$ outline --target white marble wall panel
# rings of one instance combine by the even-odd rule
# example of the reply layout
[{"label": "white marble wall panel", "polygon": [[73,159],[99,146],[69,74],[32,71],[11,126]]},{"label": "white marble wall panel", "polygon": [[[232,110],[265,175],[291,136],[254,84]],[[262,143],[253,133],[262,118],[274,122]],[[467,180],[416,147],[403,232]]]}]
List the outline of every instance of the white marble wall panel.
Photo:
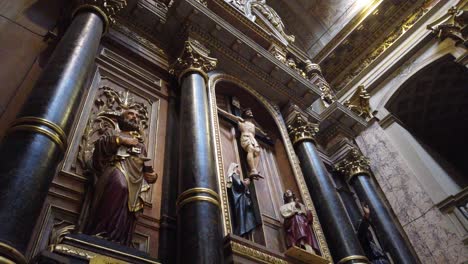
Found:
[{"label": "white marble wall panel", "polygon": [[468,249],[463,244],[461,240],[451,228],[447,219],[434,204],[427,193],[395,146],[387,136],[385,131],[380,127],[378,123],[374,123],[356,139],[357,143],[362,151],[371,161],[372,170],[376,178],[404,229],[423,263],[426,264],[432,263],[437,264],[445,263],[458,264],[468,260]]}]

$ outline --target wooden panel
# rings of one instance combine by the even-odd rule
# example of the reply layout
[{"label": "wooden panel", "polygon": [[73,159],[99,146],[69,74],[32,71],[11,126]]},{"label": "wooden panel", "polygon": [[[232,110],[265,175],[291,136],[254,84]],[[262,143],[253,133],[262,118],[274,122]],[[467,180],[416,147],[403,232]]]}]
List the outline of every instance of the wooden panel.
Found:
[{"label": "wooden panel", "polygon": [[[116,53],[104,48],[99,55],[97,67],[86,98],[77,116],[77,120],[70,138],[70,143],[62,165],[51,186],[42,214],[42,220],[38,222],[32,241],[38,241],[30,246],[33,254],[43,250],[48,243],[52,231],[64,224],[54,227],[53,223],[62,221],[62,214],[53,214],[50,208],[62,208],[68,212],[66,223],[79,226],[83,220],[81,215],[87,215],[83,209],[89,208],[90,193],[88,189],[92,186],[92,174],[87,173],[87,163],[92,153],[93,142],[99,135],[92,134],[88,128],[95,126],[93,121],[100,112],[112,110],[117,110],[119,102],[114,102],[109,99],[109,94],[141,104],[147,109],[147,123],[143,134],[149,158],[153,159],[153,167],[159,178],[144,197],[145,205],[143,213],[139,216],[136,226],[134,238],[135,245],[140,249],[148,252],[152,257],[157,257],[161,201],[161,195],[163,172],[168,104],[167,99],[167,83],[151,73],[127,60]],[[101,103],[112,102],[108,105]]]}]

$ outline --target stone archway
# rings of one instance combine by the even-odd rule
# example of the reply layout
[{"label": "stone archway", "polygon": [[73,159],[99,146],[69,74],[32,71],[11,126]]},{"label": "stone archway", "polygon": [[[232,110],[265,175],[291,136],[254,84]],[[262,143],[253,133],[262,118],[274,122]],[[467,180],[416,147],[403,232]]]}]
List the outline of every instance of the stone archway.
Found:
[{"label": "stone archway", "polygon": [[387,103],[386,107],[412,134],[440,164],[447,170],[454,181],[462,188],[468,186],[468,165],[466,161],[468,157],[468,138],[466,134],[468,127],[468,68],[454,62],[452,56],[445,56],[425,67],[415,74],[403,84]]}]

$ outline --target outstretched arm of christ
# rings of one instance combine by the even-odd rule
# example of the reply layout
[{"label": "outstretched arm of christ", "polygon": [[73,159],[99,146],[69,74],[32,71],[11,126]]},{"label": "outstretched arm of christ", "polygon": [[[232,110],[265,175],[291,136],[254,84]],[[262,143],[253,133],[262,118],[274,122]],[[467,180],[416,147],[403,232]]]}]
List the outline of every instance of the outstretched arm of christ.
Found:
[{"label": "outstretched arm of christ", "polygon": [[233,115],[234,114],[229,113],[222,109],[218,107],[217,106],[218,113],[219,113],[224,117],[231,121],[232,122],[236,123],[238,122],[242,122],[244,121],[241,117]]}]

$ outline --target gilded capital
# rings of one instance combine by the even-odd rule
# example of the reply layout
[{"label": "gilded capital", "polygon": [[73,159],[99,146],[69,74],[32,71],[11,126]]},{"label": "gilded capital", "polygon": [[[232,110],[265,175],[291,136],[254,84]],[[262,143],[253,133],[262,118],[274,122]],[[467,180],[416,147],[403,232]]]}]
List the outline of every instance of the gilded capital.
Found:
[{"label": "gilded capital", "polygon": [[178,77],[179,81],[186,73],[191,72],[197,72],[204,76],[208,80],[207,72],[214,70],[217,64],[217,59],[209,57],[209,52],[202,44],[195,40],[188,40],[184,42],[184,47],[180,55],[177,59],[171,66],[169,72],[174,75]]},{"label": "gilded capital", "polygon": [[315,124],[307,121],[307,120],[302,114],[298,112],[294,116],[289,123],[287,127],[288,129],[289,135],[293,144],[295,144],[305,140],[311,140],[315,142],[315,137],[319,130],[318,124]]},{"label": "gilded capital", "polygon": [[104,21],[105,26],[105,30],[107,33],[109,26],[115,23],[115,19],[118,13],[127,6],[127,0],[76,0],[76,7],[73,13],[73,16],[79,12],[85,10],[92,11],[97,13],[101,16]]},{"label": "gilded capital", "polygon": [[355,176],[361,174],[370,175],[370,162],[368,158],[364,156],[355,148],[353,148],[346,157],[335,165],[335,170],[336,170],[343,174],[348,182]]}]

